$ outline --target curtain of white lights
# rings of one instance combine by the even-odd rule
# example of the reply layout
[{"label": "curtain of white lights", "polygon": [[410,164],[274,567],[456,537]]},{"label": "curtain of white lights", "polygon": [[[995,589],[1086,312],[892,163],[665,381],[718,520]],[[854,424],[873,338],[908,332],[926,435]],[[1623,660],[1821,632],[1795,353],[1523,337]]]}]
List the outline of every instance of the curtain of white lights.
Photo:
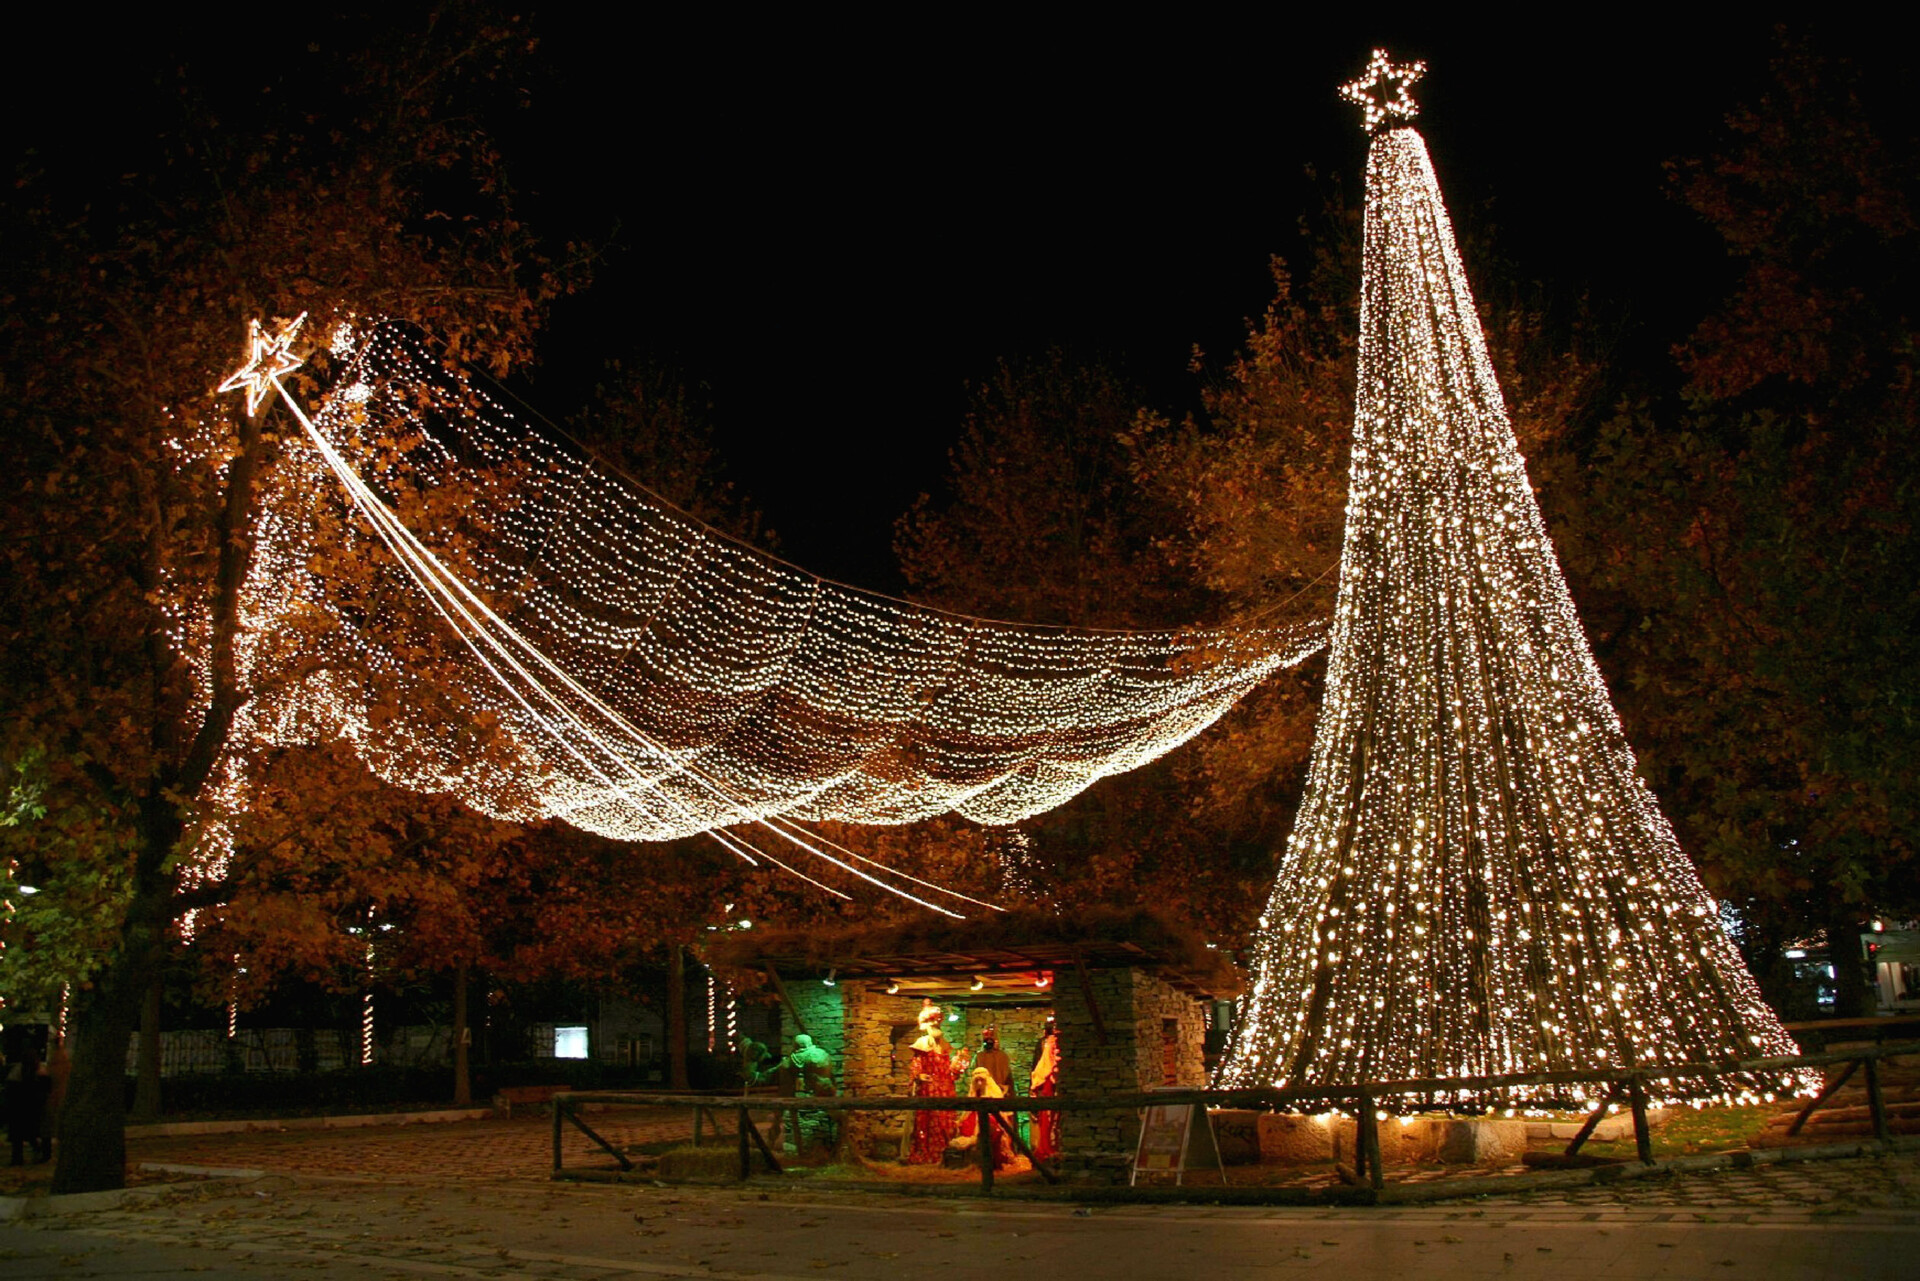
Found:
[{"label": "curtain of white lights", "polygon": [[[279,718],[277,733],[309,736],[315,716],[359,742],[374,768],[406,787],[451,791],[491,814],[553,817],[619,839],[660,840],[707,832],[746,855],[752,828],[796,840],[793,819],[902,824],[953,810],[982,823],[1007,824],[1059,804],[1104,776],[1140,766],[1200,732],[1272,671],[1303,660],[1323,644],[1323,629],[1112,632],[1036,627],[957,616],[828,582],[709,530],[539,430],[445,367],[404,326],[381,324],[335,337],[342,367],[322,408],[310,418],[286,396],[303,425],[315,485],[341,484],[358,514],[345,536],[385,545],[377,559],[395,586],[377,620],[340,612],[331,646],[354,649],[353,660],[314,673]],[[323,599],[304,529],[276,530],[269,514],[253,585],[264,614],[286,613],[289,598]],[[458,636],[457,699],[423,688],[416,700],[368,706],[370,684],[340,674],[376,668],[404,684],[411,628],[422,652]],[[515,741],[517,765],[505,770],[464,753],[444,714],[447,703],[497,723]],[[411,517],[436,485],[458,485],[466,500],[456,520]]]}]

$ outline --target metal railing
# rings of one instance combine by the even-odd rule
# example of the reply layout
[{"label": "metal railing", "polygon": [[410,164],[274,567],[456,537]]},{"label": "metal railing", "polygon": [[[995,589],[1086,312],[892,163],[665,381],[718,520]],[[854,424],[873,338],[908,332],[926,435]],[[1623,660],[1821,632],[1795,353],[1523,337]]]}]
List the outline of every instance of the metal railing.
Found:
[{"label": "metal railing", "polygon": [[[782,1172],[782,1165],[751,1116],[752,1112],[963,1112],[981,1117],[980,1135],[989,1121],[1006,1133],[1048,1183],[1058,1182],[1059,1174],[1034,1158],[1006,1113],[1128,1111],[1169,1106],[1297,1112],[1343,1111],[1352,1115],[1358,1132],[1352,1176],[1377,1191],[1385,1184],[1378,1125],[1382,1113],[1425,1110],[1419,1100],[1505,1090],[1560,1086],[1597,1086],[1606,1090],[1566,1150],[1567,1157],[1578,1153],[1614,1104],[1624,1101],[1632,1116],[1637,1161],[1654,1166],[1648,1086],[1679,1077],[1690,1080],[1776,1075],[1846,1064],[1846,1069],[1803,1108],[1787,1132],[1792,1136],[1856,1074],[1863,1070],[1873,1142],[1884,1145],[1892,1138],[1887,1104],[1881,1085],[1881,1060],[1920,1053],[1920,1039],[1798,1056],[1674,1064],[1624,1069],[1522,1073],[1473,1077],[1411,1079],[1308,1087],[1219,1089],[1164,1089],[1097,1096],[901,1097],[722,1096],[633,1092],[581,1092],[556,1095],[553,1100],[553,1174],[564,1178],[562,1139],[569,1123],[628,1171],[635,1167],[627,1154],[593,1130],[578,1114],[583,1105],[702,1109],[713,1120],[716,1108],[735,1110],[739,1178],[752,1178],[755,1152],[769,1172]],[[994,1185],[994,1142],[977,1142],[981,1191],[991,1192]]]}]

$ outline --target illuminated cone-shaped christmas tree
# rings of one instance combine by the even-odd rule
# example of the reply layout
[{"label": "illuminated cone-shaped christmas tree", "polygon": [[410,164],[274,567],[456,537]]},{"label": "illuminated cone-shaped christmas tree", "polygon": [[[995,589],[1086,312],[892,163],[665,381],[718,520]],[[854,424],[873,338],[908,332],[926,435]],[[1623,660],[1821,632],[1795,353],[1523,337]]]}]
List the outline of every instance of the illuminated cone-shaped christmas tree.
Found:
[{"label": "illuminated cone-shaped christmas tree", "polygon": [[[1641,779],[1550,546],[1488,356],[1450,225],[1406,87],[1424,68],[1393,66],[1377,51],[1368,76],[1343,91],[1366,108],[1370,131],[1358,384],[1349,499],[1329,669],[1306,791],[1253,952],[1253,983],[1218,1079],[1230,1086],[1329,1083],[1655,1065],[1797,1052],[1730,945],[1712,902]],[[1725,1093],[1724,1082],[1667,1080],[1655,1087],[1668,1097]],[[1548,1097],[1543,1091],[1476,1095],[1481,1102]]]}]

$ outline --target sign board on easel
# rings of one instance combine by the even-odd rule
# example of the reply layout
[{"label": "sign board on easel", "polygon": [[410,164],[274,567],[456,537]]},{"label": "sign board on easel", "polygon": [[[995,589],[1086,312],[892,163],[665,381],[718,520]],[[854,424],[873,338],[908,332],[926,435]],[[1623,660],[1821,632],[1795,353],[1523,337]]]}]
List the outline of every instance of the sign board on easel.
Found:
[{"label": "sign board on easel", "polygon": [[1224,1186],[1227,1180],[1209,1116],[1204,1106],[1189,1104],[1165,1104],[1142,1109],[1140,1131],[1129,1183],[1134,1184],[1142,1173],[1154,1174],[1173,1173],[1176,1185],[1181,1185],[1186,1168],[1210,1164],[1216,1166]]}]

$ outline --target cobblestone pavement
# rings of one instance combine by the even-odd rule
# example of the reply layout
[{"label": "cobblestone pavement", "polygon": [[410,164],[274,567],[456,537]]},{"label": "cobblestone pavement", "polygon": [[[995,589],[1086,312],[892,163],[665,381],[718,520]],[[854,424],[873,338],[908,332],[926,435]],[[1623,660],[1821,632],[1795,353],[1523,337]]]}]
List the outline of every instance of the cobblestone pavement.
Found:
[{"label": "cobblestone pavement", "polygon": [[[486,1182],[507,1179],[547,1179],[552,1165],[551,1118],[537,1116],[502,1120],[417,1124],[329,1130],[264,1130],[232,1134],[137,1139],[128,1143],[128,1161],[219,1168],[247,1168],[279,1173],[400,1179],[424,1177],[457,1182]],[[681,1112],[652,1115],[588,1114],[582,1119],[610,1143],[620,1148],[691,1139],[692,1117]],[[579,1130],[563,1126],[563,1161],[569,1166],[606,1166],[609,1158]],[[769,1133],[766,1116],[755,1114],[763,1133]],[[732,1114],[719,1112],[723,1124],[732,1124]]]},{"label": "cobblestone pavement", "polygon": [[[296,1271],[331,1280],[444,1276],[592,1281],[604,1277],[783,1278],[828,1276],[895,1281],[907,1270],[951,1281],[1015,1277],[1177,1278],[1294,1275],[1330,1268],[1344,1281],[1415,1276],[1577,1278],[1581,1277],[1910,1278],[1920,1246],[1920,1153],[1693,1173],[1606,1185],[1418,1206],[1285,1208],[1164,1204],[1114,1206],[893,1194],[812,1184],[706,1188],[549,1182],[550,1123],[535,1119],[349,1131],[306,1131],[138,1141],[134,1160],[278,1170],[267,1177],[182,1185],[119,1210],[0,1226],[0,1268],[10,1281],[79,1277],[148,1278],[205,1273],[195,1281],[282,1281]],[[616,1142],[678,1137],[662,1122],[606,1124]],[[589,1158],[586,1140],[569,1138],[568,1160]]]},{"label": "cobblestone pavement", "polygon": [[[443,1276],[590,1281],[614,1277],[765,1278],[776,1281],[822,1276],[894,1281],[908,1271],[952,1281],[1013,1277],[1102,1278],[1264,1277],[1332,1271],[1344,1281],[1421,1276],[1560,1279],[1585,1277],[1908,1278],[1920,1239],[1920,1209],[1811,1205],[1721,1206],[1740,1189],[1677,1181],[1693,1205],[1561,1204],[1525,1198],[1418,1207],[1294,1209],[1168,1205],[1114,1207],[926,1198],[855,1192],[821,1193],[512,1181],[454,1184],[271,1176],[183,1187],[134,1207],[0,1227],[0,1264],[10,1281],[203,1275],[195,1281],[281,1281],[296,1272],[330,1280]],[[1880,1162],[1850,1162],[1856,1179],[1887,1181]]]},{"label": "cobblestone pavement", "polygon": [[[551,1121],[538,1116],[514,1119],[333,1130],[258,1131],[241,1134],[145,1139],[129,1142],[129,1161],[217,1168],[245,1168],[285,1174],[464,1183],[521,1180],[545,1181],[551,1168]],[[1920,1152],[1911,1150],[1876,1159],[1774,1163],[1749,1168],[1678,1173],[1669,1177],[1501,1196],[1498,1202],[1524,1205],[1758,1207],[1920,1209]],[[586,1121],[617,1147],[682,1140],[692,1136],[687,1114],[588,1114]],[[568,1166],[606,1167],[609,1160],[583,1134],[569,1126],[563,1130],[563,1158]],[[756,1116],[764,1133],[770,1133],[766,1116]]]},{"label": "cobblestone pavement", "polygon": [[1665,1178],[1486,1198],[1486,1204],[1593,1206],[1685,1207],[1705,1211],[1753,1211],[1768,1215],[1803,1211],[1815,1216],[1844,1216],[1867,1210],[1908,1212],[1906,1217],[1920,1224],[1920,1152],[1908,1150],[1886,1156],[1839,1160],[1774,1163],[1747,1168],[1681,1172]]}]

